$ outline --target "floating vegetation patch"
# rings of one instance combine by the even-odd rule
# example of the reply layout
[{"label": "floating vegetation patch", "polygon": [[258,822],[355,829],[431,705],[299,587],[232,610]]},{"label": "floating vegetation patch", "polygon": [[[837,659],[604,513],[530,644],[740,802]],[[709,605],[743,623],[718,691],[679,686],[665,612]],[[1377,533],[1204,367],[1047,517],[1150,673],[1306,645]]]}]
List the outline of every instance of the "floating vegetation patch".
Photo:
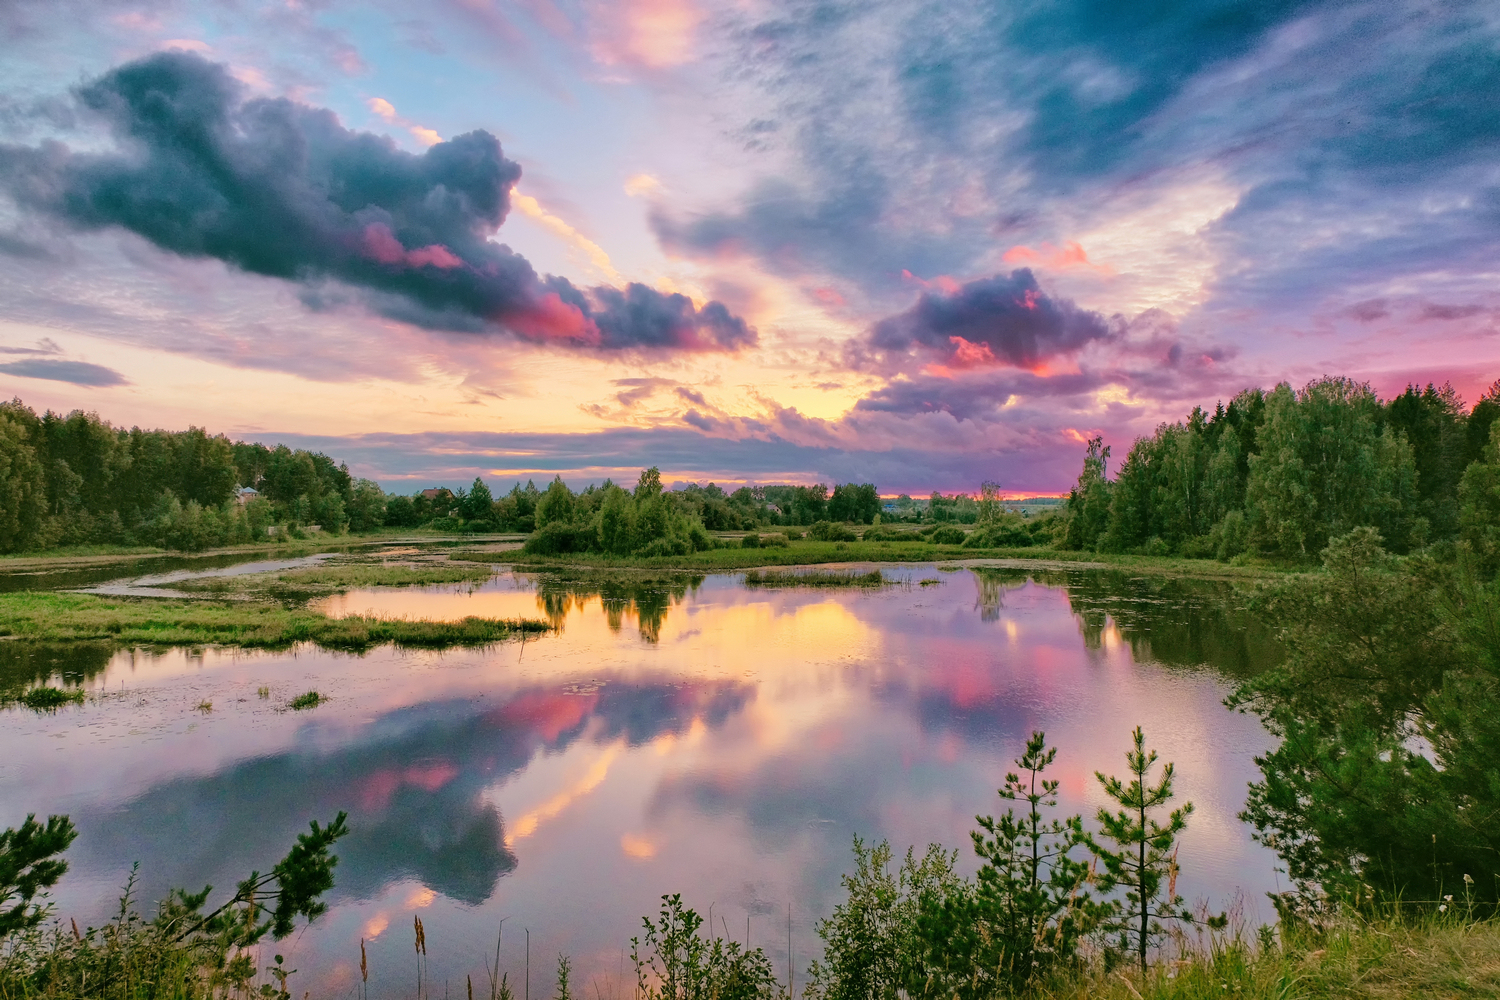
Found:
[{"label": "floating vegetation patch", "polygon": [[327,699],[315,690],[311,690],[295,697],[288,703],[288,707],[294,711],[306,710],[316,708]]},{"label": "floating vegetation patch", "polygon": [[746,587],[779,588],[878,588],[892,584],[896,581],[888,580],[879,569],[865,573],[813,570],[800,572],[756,570],[745,574],[744,581]]},{"label": "floating vegetation patch", "polygon": [[36,712],[51,712],[70,704],[82,704],[85,699],[85,692],[81,689],[63,689],[51,686],[40,686],[28,690],[18,695],[0,696],[0,705],[8,702],[17,703]]}]

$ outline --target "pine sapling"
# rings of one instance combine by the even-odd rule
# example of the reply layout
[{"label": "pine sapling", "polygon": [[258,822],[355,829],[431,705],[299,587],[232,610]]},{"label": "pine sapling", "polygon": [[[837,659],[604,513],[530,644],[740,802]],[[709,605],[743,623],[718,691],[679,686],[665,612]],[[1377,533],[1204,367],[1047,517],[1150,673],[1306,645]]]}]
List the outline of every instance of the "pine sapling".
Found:
[{"label": "pine sapling", "polygon": [[1047,747],[1044,732],[1033,732],[1022,756],[1015,761],[1021,773],[1010,772],[998,793],[1002,799],[1026,804],[1020,816],[1010,809],[1001,818],[975,817],[981,829],[971,832],[975,851],[983,863],[978,873],[976,901],[981,921],[987,926],[990,950],[999,952],[980,964],[1007,976],[1011,988],[1019,988],[1056,966],[1074,958],[1079,940],[1095,926],[1105,910],[1084,891],[1091,871],[1088,863],[1072,855],[1075,849],[1087,843],[1080,816],[1044,819],[1042,811],[1056,809],[1058,782],[1040,776],[1056,759],[1057,749]]},{"label": "pine sapling", "polygon": [[1133,732],[1134,749],[1126,753],[1130,777],[1129,784],[1097,771],[1096,776],[1106,794],[1122,807],[1116,813],[1100,807],[1097,817],[1102,837],[1116,846],[1106,847],[1090,834],[1087,843],[1104,867],[1097,884],[1104,893],[1123,887],[1126,901],[1117,913],[1122,949],[1135,951],[1143,977],[1146,971],[1148,948],[1163,932],[1160,920],[1194,921],[1194,917],[1176,891],[1178,840],[1194,807],[1190,802],[1172,811],[1163,824],[1153,815],[1172,798],[1173,763],[1166,763],[1155,786],[1148,785],[1148,776],[1159,755],[1145,749],[1145,734],[1139,726]]}]

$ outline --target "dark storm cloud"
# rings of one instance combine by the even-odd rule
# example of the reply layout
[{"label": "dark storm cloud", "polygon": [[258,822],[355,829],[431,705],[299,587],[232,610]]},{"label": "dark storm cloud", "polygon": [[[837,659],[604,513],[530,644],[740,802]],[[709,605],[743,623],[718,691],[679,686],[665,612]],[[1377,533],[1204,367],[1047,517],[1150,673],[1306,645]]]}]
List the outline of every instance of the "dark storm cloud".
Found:
[{"label": "dark storm cloud", "polygon": [[388,138],[343,128],[331,111],[280,99],[244,99],[243,87],[223,67],[188,53],[168,51],[117,68],[79,89],[80,104],[107,122],[118,148],[108,152],[78,152],[57,143],[0,147],[0,181],[18,203],[86,229],[125,228],[176,255],[215,258],[248,272],[306,284],[310,303],[337,301],[317,286],[330,281],[364,290],[372,308],[429,328],[468,331],[502,328],[526,340],[605,350],[731,350],[755,341],[754,333],[716,301],[699,310],[683,295],[664,295],[644,285],[583,290],[558,277],[540,278],[525,258],[488,239],[504,222],[521,168],[505,157],[496,138],[482,129],[438,143],[418,156],[401,150]]},{"label": "dark storm cloud", "polygon": [[[86,362],[42,359],[29,359],[0,365],[0,373],[30,378],[60,381],[88,387],[108,387],[128,384],[128,380],[118,372],[107,367]],[[18,353],[8,349],[5,353]]]},{"label": "dark storm cloud", "polygon": [[902,368],[936,361],[952,367],[965,368],[1004,365],[1028,368],[1057,355],[1075,351],[1093,341],[1110,338],[1112,329],[1100,314],[1077,308],[1072,302],[1044,294],[1030,269],[1023,269],[922,294],[912,309],[877,322],[862,348],[891,368]]}]

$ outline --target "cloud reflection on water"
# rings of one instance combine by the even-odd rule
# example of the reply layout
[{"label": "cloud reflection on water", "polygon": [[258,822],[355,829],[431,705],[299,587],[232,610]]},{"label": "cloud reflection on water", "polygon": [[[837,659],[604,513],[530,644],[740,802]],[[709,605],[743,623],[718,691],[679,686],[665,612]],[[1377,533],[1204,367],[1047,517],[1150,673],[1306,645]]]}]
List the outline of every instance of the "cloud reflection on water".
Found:
[{"label": "cloud reflection on water", "polygon": [[[170,885],[224,885],[275,860],[309,819],[351,812],[331,913],[306,934],[304,968],[405,920],[421,889],[425,925],[444,934],[447,975],[482,974],[477,958],[498,917],[515,914],[553,950],[569,950],[583,968],[613,969],[615,952],[661,892],[682,890],[692,905],[732,905],[762,916],[793,900],[799,914],[828,912],[854,836],[964,848],[974,813],[997,809],[994,789],[1031,728],[1045,728],[1058,747],[1064,809],[1093,813],[1093,769],[1117,770],[1129,727],[1140,722],[1179,771],[1182,794],[1197,803],[1183,882],[1190,896],[1268,887],[1271,862],[1235,818],[1265,733],[1221,707],[1224,679],[1267,663],[1276,650],[1247,623],[1228,584],[1144,579],[1094,571],[941,573],[915,566],[894,573],[942,583],[869,592],[746,591],[733,576],[607,584],[502,575],[480,587],[356,592],[333,599],[330,610],[435,615],[553,615],[562,632],[528,643],[435,655],[379,650],[358,658],[318,651],[90,658],[71,675],[108,691],[126,680],[146,708],[115,701],[27,723],[33,735],[0,736],[21,765],[0,765],[3,801],[49,803],[48,792],[71,785],[83,799],[74,873],[108,884],[139,858],[148,898]],[[307,716],[244,701],[269,676],[287,694],[315,685],[335,699]],[[72,771],[47,754],[43,732],[71,738]],[[36,677],[52,660],[36,656],[0,669]],[[82,743],[86,727],[116,726],[116,742]],[[798,962],[810,957],[810,920],[796,930]],[[206,717],[188,712],[204,696],[222,706]]]}]

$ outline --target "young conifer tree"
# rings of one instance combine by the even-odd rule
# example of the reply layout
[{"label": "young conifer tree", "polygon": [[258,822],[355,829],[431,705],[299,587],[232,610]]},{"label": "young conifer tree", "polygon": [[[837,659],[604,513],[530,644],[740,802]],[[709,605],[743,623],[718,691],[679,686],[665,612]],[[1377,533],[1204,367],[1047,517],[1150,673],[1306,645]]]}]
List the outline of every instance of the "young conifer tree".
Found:
[{"label": "young conifer tree", "polygon": [[1008,969],[1012,987],[1021,987],[1076,957],[1079,940],[1097,925],[1106,910],[1084,891],[1090,876],[1090,864],[1074,856],[1075,849],[1087,843],[1080,816],[1043,819],[1043,811],[1056,809],[1058,781],[1040,777],[1042,772],[1055,761],[1057,749],[1047,747],[1043,731],[1032,733],[1022,756],[1015,762],[1021,773],[1010,772],[998,794],[1005,800],[1026,804],[1020,816],[1010,809],[1000,819],[976,817],[981,829],[971,832],[975,850],[983,863],[978,873],[977,900],[998,951],[996,968]]},{"label": "young conifer tree", "polygon": [[[1086,841],[1105,869],[1097,879],[1102,893],[1123,887],[1126,901],[1117,912],[1116,929],[1120,931],[1121,949],[1135,951],[1143,976],[1146,970],[1148,948],[1163,932],[1161,920],[1194,921],[1176,890],[1178,840],[1194,807],[1190,802],[1172,811],[1162,824],[1154,814],[1172,798],[1173,763],[1164,764],[1159,782],[1151,787],[1147,778],[1159,756],[1154,750],[1146,751],[1143,730],[1138,725],[1133,734],[1134,748],[1125,755],[1131,778],[1128,784],[1097,771],[1095,775],[1107,795],[1122,807],[1116,813],[1101,807],[1096,816],[1102,837],[1116,846],[1104,846],[1091,834]],[[1211,925],[1222,926],[1216,917]]]}]

